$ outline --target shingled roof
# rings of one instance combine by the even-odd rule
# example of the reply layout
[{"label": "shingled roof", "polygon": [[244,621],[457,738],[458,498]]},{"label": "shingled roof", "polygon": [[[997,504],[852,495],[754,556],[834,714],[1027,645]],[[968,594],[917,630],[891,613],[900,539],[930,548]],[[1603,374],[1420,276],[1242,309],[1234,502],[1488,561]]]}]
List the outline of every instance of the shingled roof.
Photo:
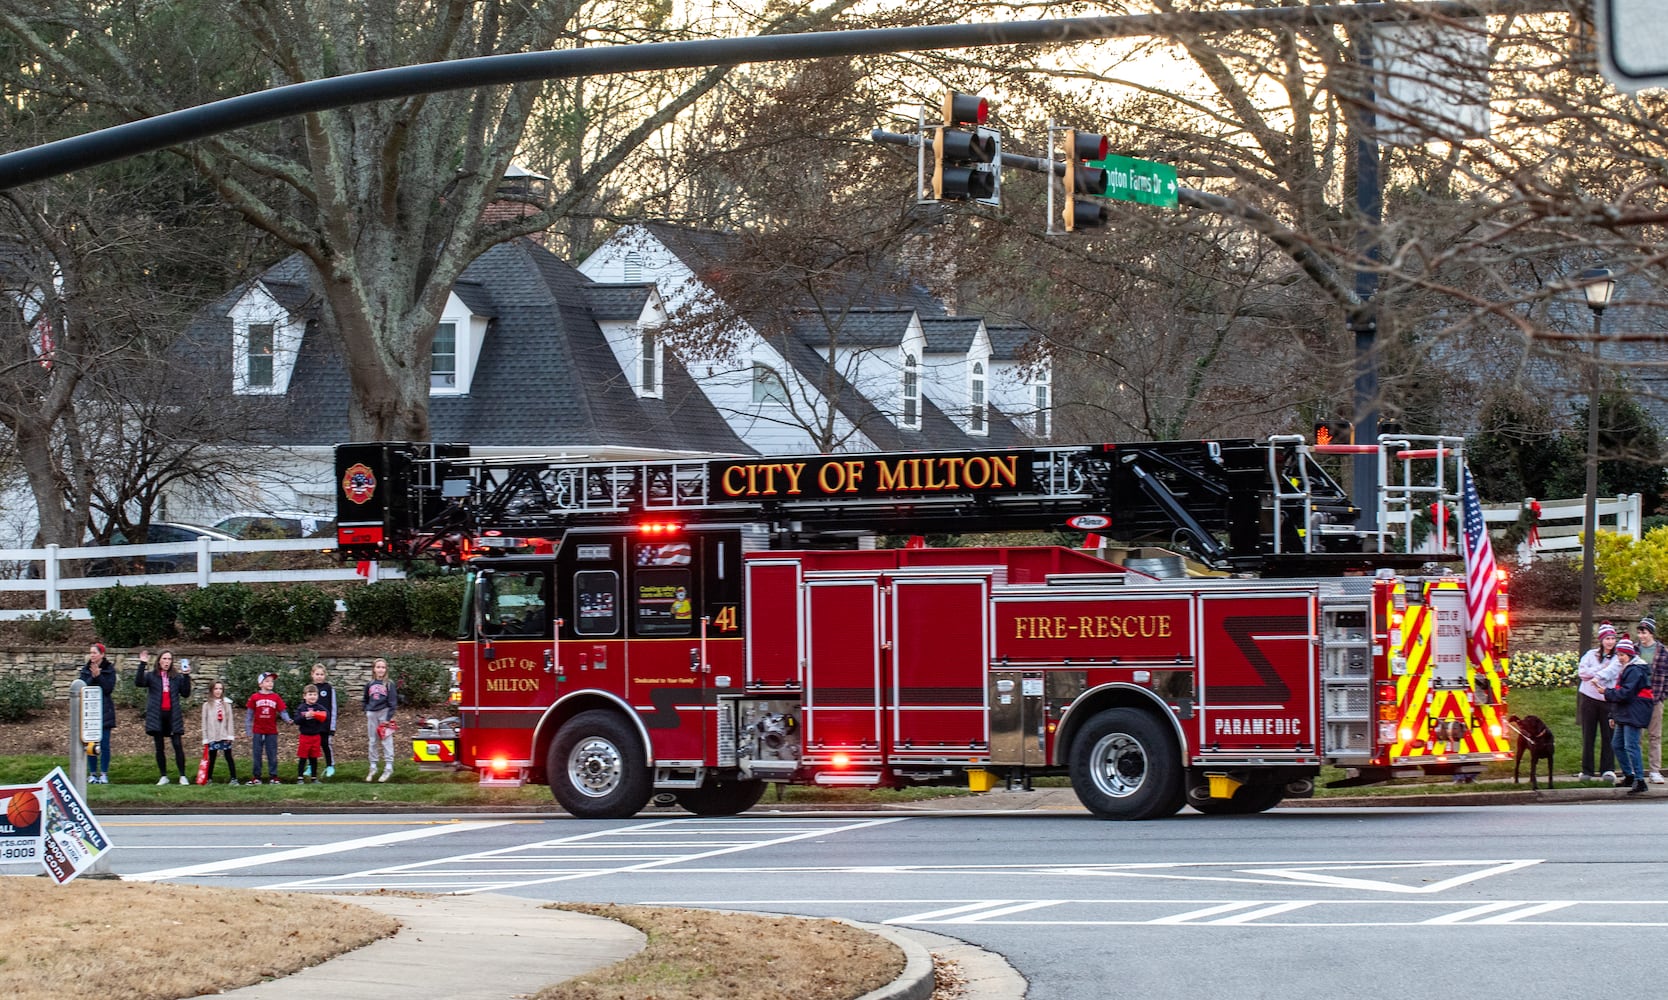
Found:
[{"label": "shingled roof", "polygon": [[[465,441],[477,445],[579,450],[611,446],[749,454],[752,452],[699,390],[687,371],[668,354],[663,375],[662,399],[637,397],[598,325],[598,319],[639,315],[648,286],[601,286],[531,241],[517,240],[494,247],[467,268],[455,291],[475,313],[490,318],[468,396],[436,395],[430,399],[431,434],[435,440]],[[286,396],[246,397],[251,404],[284,418],[273,435],[273,445],[327,445],[348,439],[347,404],[350,390],[338,343],[310,320]],[[199,314],[179,346],[181,355],[222,374],[230,385],[232,324],[228,312],[245,288],[234,289]],[[277,284],[310,286],[300,255],[285,259],[258,279],[271,291]],[[639,303],[639,313],[628,313],[631,301]]]}]

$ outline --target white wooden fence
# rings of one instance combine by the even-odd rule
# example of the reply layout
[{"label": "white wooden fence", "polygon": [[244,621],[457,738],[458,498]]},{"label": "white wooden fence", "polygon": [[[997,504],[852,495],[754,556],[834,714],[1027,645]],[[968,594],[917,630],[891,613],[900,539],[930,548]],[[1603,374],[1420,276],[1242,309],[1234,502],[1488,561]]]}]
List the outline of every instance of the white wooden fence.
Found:
[{"label": "white wooden fence", "polygon": [[[1584,531],[1585,497],[1540,501],[1541,510],[1538,526],[1538,541],[1532,548],[1526,543],[1519,548],[1518,556],[1532,558],[1551,558],[1579,556],[1582,548],[1581,537]],[[1642,494],[1635,493],[1608,498],[1597,498],[1595,512],[1599,530],[1616,532],[1637,541],[1641,538],[1643,513]],[[1485,519],[1493,530],[1497,531],[1517,521],[1530,500],[1517,504],[1483,505]],[[1414,552],[1458,552],[1456,537],[1450,527],[1446,547],[1442,546],[1436,532],[1430,533]],[[1401,533],[1412,514],[1406,510],[1390,512],[1385,519],[1386,525]],[[1503,557],[1509,555],[1496,549],[1496,554]]]},{"label": "white wooden fence", "polygon": [[[63,607],[64,593],[100,589],[115,585],[193,585],[204,588],[213,582],[282,583],[341,581],[367,582],[405,576],[398,568],[369,562],[367,576],[352,565],[324,569],[216,570],[214,556],[229,554],[297,551],[334,552],[336,545],[334,538],[245,540],[229,541],[203,537],[188,541],[114,546],[62,547],[55,545],[31,549],[0,549],[0,565],[22,567],[39,562],[43,570],[38,578],[0,579],[0,592],[33,592],[42,595],[38,608],[0,610],[0,621],[37,617],[43,611],[64,611],[71,619],[85,620],[91,617],[84,607]],[[131,562],[151,555],[180,555],[194,556],[196,570],[176,573],[64,578],[60,570],[65,562],[107,559]]]}]

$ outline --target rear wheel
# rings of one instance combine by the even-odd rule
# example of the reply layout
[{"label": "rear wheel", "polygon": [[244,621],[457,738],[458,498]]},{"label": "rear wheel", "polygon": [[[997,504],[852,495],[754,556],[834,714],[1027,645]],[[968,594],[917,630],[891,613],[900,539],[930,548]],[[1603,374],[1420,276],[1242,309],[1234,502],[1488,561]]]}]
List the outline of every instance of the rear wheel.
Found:
[{"label": "rear wheel", "polygon": [[755,805],[764,794],[766,782],[758,780],[710,779],[701,788],[685,789],[676,792],[676,802],[684,809],[698,816],[729,816],[743,812]]},{"label": "rear wheel", "polygon": [[643,809],[653,791],[645,755],[637,734],[618,714],[604,710],[582,712],[562,726],[552,744],[547,760],[547,775],[554,796],[565,811],[579,818],[628,818]]},{"label": "rear wheel", "polygon": [[1230,798],[1210,798],[1208,782],[1190,785],[1188,793],[1188,804],[1201,813],[1208,815],[1241,815],[1259,813],[1274,807],[1284,798],[1284,786],[1277,784],[1247,784],[1239,786]]},{"label": "rear wheel", "polygon": [[1171,816],[1181,808],[1185,795],[1182,770],[1175,738],[1153,714],[1135,708],[1112,708],[1091,717],[1074,739],[1070,771],[1073,788],[1082,803],[1093,813],[1106,819],[1141,820]]}]

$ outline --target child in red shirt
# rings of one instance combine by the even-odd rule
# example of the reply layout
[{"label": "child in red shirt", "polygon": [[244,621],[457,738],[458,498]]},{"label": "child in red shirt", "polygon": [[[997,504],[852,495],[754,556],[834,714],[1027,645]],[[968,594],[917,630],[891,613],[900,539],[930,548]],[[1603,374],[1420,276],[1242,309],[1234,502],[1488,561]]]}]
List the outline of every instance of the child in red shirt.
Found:
[{"label": "child in red shirt", "polygon": [[262,673],[259,680],[260,690],[250,696],[246,704],[246,726],[252,738],[252,777],[250,784],[261,784],[262,758],[264,749],[269,771],[268,784],[281,784],[277,767],[278,745],[278,722],[292,723],[285,701],[272,690],[276,680],[275,672]]}]

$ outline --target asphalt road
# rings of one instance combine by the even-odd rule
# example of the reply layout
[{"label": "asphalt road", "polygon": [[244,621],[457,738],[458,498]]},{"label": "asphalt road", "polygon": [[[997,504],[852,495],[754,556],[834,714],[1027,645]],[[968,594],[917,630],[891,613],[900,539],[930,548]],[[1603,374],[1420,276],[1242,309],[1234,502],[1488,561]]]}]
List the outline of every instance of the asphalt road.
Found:
[{"label": "asphalt road", "polygon": [[1109,998],[1487,995],[1516,999],[1655,994],[1663,977],[1657,957],[1668,944],[1668,800],[1573,805],[1281,810],[1253,817],[1183,816],[1155,823],[1115,824],[1076,814],[751,813],[730,820],[651,812],[630,821],[444,816],[109,816],[103,825],[118,845],[111,866],[123,876],[222,885],[340,892],[384,888],[431,892],[504,892],[542,899],[657,903],[838,916],[936,931],[1001,953],[1028,979],[1033,1000]]}]

